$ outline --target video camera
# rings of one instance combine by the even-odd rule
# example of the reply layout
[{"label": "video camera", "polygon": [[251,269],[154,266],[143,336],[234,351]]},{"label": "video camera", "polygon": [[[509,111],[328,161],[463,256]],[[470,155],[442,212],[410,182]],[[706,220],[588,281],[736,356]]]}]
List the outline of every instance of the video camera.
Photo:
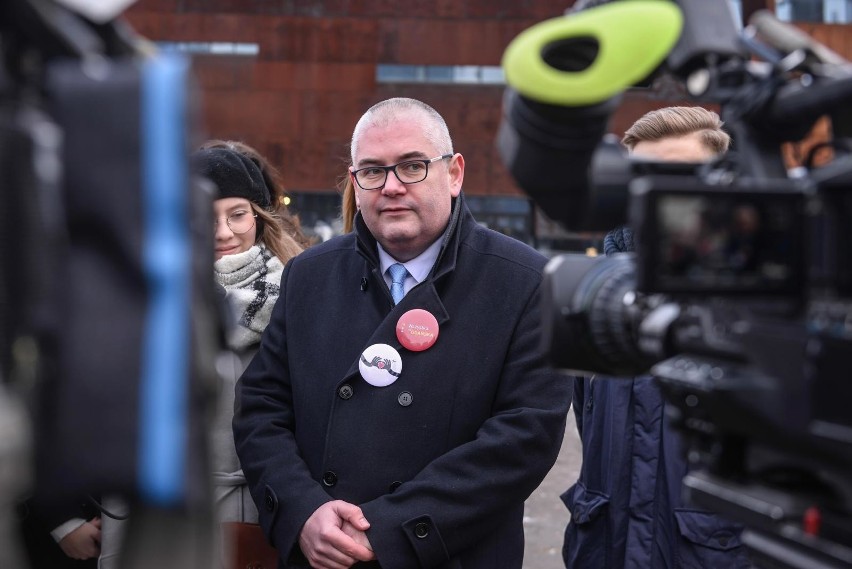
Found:
[{"label": "video camera", "polygon": [[[683,482],[689,500],[746,524],[744,539],[758,567],[852,567],[852,384],[847,373],[852,346],[852,124],[848,110],[852,101],[852,65],[824,46],[766,12],[758,12],[741,32],[726,1],[638,1],[605,3],[533,26],[516,38],[505,53],[503,62],[508,84],[497,145],[508,170],[548,216],[575,230],[609,230],[627,223],[636,236],[637,252],[600,258],[571,253],[552,258],[545,270],[543,314],[546,347],[554,367],[580,372],[630,376],[651,372],[665,394],[669,418],[684,435],[693,469]],[[733,151],[709,164],[648,163],[630,159],[605,130],[624,90],[638,83],[665,86],[684,97],[718,106],[733,141]],[[803,139],[822,115],[831,119],[833,161],[817,168],[811,155],[804,167],[788,173],[781,144]]]}]

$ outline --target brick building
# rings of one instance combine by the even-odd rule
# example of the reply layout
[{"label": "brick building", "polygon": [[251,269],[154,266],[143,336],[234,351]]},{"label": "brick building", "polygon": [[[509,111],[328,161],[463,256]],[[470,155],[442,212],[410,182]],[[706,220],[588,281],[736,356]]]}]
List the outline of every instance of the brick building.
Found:
[{"label": "brick building", "polygon": [[[406,2],[380,0],[139,0],[126,14],[135,31],[157,43],[195,53],[194,66],[201,87],[204,137],[242,139],[262,151],[281,169],[294,207],[308,230],[334,223],[339,213],[339,196],[336,187],[348,163],[348,143],[354,123],[371,104],[391,96],[411,96],[433,105],[447,120],[458,152],[463,153],[468,164],[464,190],[478,219],[495,228],[529,242],[554,233],[556,228],[539,215],[505,170],[494,147],[504,86],[499,63],[508,42],[530,25],[561,14],[574,0],[413,0]],[[644,112],[672,101],[649,100],[645,93],[629,93],[610,123],[610,130],[619,133]],[[731,2],[735,9],[749,13],[764,6],[775,7],[773,0],[711,0]],[[812,0],[792,3],[806,6],[795,14],[816,14]],[[821,33],[832,26],[813,24],[810,31]],[[790,2],[779,1],[779,11]]]}]

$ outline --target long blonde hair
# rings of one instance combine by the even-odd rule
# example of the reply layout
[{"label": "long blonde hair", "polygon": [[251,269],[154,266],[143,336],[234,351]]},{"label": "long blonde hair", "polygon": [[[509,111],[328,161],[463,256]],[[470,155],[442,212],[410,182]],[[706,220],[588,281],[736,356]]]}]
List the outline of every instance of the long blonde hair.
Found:
[{"label": "long blonde hair", "polygon": [[352,177],[347,170],[346,176],[340,180],[339,187],[342,191],[341,204],[341,215],[343,223],[343,232],[348,233],[352,231],[354,226],[354,219],[358,210],[355,198],[355,189]]},{"label": "long blonde hair", "polygon": [[286,226],[277,211],[269,211],[251,201],[251,206],[261,221],[257,236],[257,242],[261,242],[280,260],[285,263],[291,258],[301,253],[304,249],[285,229]]}]

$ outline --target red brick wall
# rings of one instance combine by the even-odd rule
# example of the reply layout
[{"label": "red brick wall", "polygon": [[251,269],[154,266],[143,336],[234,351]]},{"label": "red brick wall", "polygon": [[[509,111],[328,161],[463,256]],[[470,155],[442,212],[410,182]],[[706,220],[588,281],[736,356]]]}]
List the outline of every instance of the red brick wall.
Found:
[{"label": "red brick wall", "polygon": [[365,0],[252,2],[241,0],[141,0],[126,13],[135,31],[154,41],[214,41],[259,43],[258,57],[196,57],[195,68],[202,91],[204,134],[209,137],[242,139],[260,149],[282,168],[286,184],[292,191],[329,190],[344,171],[351,131],[360,115],[373,103],[391,96],[413,96],[434,106],[446,118],[458,152],[464,153],[469,166],[466,178],[467,194],[521,195],[501,165],[493,145],[499,121],[502,86],[395,85],[375,83],[376,63],[398,63],[422,65],[498,65],[507,44],[521,31],[535,22],[561,14],[561,4],[539,0]]},{"label": "red brick wall", "polygon": [[[472,195],[522,195],[503,168],[493,144],[499,122],[502,86],[391,85],[375,83],[376,63],[432,65],[499,65],[505,47],[518,33],[534,23],[558,15],[572,1],[528,0],[331,0],[325,2],[304,0],[140,0],[126,14],[131,24],[141,35],[156,41],[205,41],[250,42],[260,44],[258,57],[196,57],[195,67],[202,93],[204,137],[241,139],[259,148],[281,167],[287,187],[295,191],[329,191],[344,172],[351,130],[363,111],[377,101],[392,96],[412,96],[433,105],[447,119],[457,150],[465,155],[468,166],[465,191]],[[621,133],[645,111],[673,102],[647,100],[631,93],[609,123],[611,131]],[[852,55],[852,37],[847,26],[811,25],[804,28],[842,53]]]}]

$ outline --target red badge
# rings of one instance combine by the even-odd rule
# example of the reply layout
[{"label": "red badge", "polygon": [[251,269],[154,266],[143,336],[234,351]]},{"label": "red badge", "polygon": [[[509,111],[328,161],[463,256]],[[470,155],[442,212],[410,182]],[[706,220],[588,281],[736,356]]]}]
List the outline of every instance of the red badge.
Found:
[{"label": "red badge", "polygon": [[396,328],[396,335],[402,346],[412,351],[423,351],[433,346],[437,339],[439,334],[439,329],[437,320],[432,314],[425,310],[421,309],[413,309],[404,313],[398,321]]}]

